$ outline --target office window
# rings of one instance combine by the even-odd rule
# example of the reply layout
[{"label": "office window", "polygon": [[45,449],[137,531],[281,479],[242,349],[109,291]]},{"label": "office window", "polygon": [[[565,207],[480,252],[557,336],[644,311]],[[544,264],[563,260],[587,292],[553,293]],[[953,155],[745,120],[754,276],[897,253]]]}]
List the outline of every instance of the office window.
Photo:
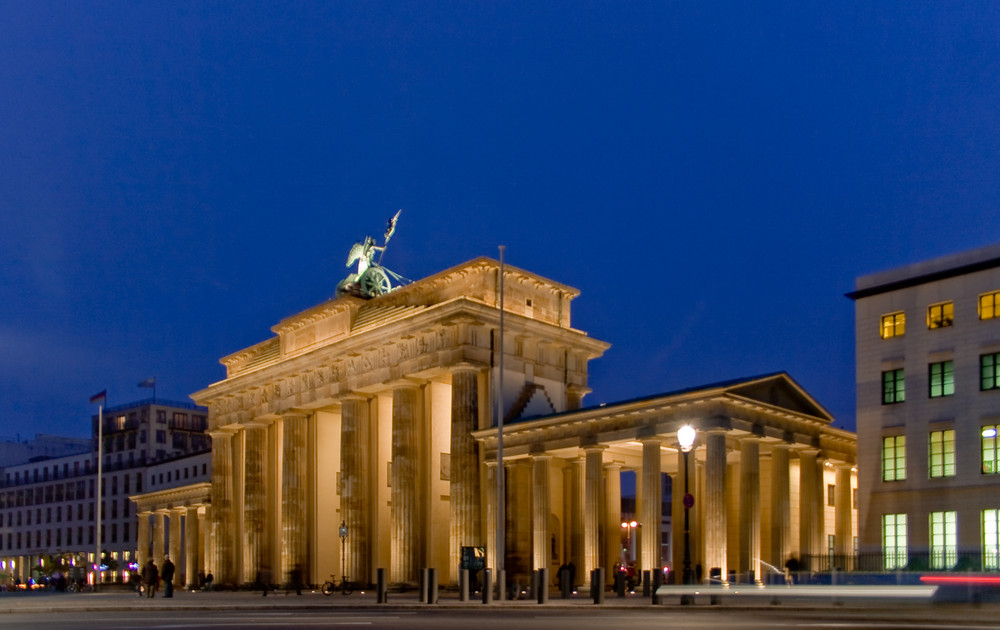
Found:
[{"label": "office window", "polygon": [[884,339],[901,336],[905,333],[905,315],[903,311],[886,314],[881,317],[880,336]]},{"label": "office window", "polygon": [[899,481],[905,479],[905,436],[891,436],[883,438],[882,451],[882,481]]},{"label": "office window", "polygon": [[882,519],[882,546],[885,570],[893,570],[906,567],[907,561],[907,519],[906,514],[883,514]]},{"label": "office window", "polygon": [[982,511],[983,553],[983,570],[1000,570],[1000,510],[996,509],[988,509]]},{"label": "office window", "polygon": [[929,441],[929,473],[931,478],[950,477],[955,475],[955,453],[954,430],[944,430],[942,431],[931,431]]},{"label": "office window", "polygon": [[953,361],[948,361],[932,363],[929,366],[929,396],[933,398],[946,396],[950,396],[954,394],[954,370]]},{"label": "office window", "polygon": [[836,488],[835,484],[827,484],[827,506],[835,506],[835,492]]},{"label": "office window", "polygon": [[953,302],[949,301],[930,305],[927,312],[927,324],[929,329],[933,329],[952,326],[954,317],[953,313],[954,309]]},{"label": "office window", "polygon": [[978,308],[979,319],[984,320],[991,319],[1000,316],[1000,290],[979,295]]},{"label": "office window", "polygon": [[905,374],[903,368],[882,372],[882,383],[883,389],[882,400],[882,404],[894,404],[904,402],[905,398]]},{"label": "office window", "polygon": [[982,439],[982,474],[995,474],[1000,473],[1000,455],[998,455],[997,442],[997,436],[1000,425],[987,425],[982,427],[981,433]]},{"label": "office window", "polygon": [[980,387],[981,391],[1000,389],[1000,370],[997,369],[1000,367],[1000,353],[985,354],[980,356],[980,364],[981,380]]},{"label": "office window", "polygon": [[953,568],[957,561],[957,512],[953,511],[931,512],[930,518],[931,568],[941,570]]}]

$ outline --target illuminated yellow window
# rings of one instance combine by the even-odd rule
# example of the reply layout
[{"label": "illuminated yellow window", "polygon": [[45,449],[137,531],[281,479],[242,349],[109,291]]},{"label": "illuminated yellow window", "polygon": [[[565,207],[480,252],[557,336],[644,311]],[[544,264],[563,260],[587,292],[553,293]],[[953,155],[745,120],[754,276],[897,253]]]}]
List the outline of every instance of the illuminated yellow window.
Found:
[{"label": "illuminated yellow window", "polygon": [[898,336],[902,336],[905,332],[905,315],[903,311],[900,311],[892,313],[886,314],[881,317],[881,323],[880,334],[881,338],[885,339]]},{"label": "illuminated yellow window", "polygon": [[979,296],[978,311],[980,320],[985,320],[994,318],[1000,316],[1000,291],[993,291],[995,292],[986,293]]},{"label": "illuminated yellow window", "polygon": [[927,312],[927,324],[929,329],[933,329],[952,326],[954,317],[954,309],[953,302],[949,301],[930,305]]}]

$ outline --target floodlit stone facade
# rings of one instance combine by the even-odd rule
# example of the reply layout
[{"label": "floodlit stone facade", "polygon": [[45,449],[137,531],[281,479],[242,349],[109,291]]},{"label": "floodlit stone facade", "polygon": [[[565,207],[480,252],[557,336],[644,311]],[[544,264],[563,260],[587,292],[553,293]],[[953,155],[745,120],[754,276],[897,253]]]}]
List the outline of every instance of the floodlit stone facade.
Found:
[{"label": "floodlit stone facade", "polygon": [[[509,579],[527,585],[531,570],[547,567],[554,582],[557,567],[572,561],[580,583],[592,567],[610,570],[621,554],[621,482],[623,473],[637,478],[641,568],[680,567],[679,527],[672,527],[673,544],[663,540],[664,524],[683,520],[682,493],[673,492],[672,518],[662,513],[664,474],[682,482],[684,473],[676,441],[677,428],[690,423],[699,432],[690,459],[692,565],[761,577],[761,560],[780,565],[790,554],[821,554],[827,531],[845,550],[853,539],[853,435],[830,427],[832,418],[786,374],[776,374],[587,409],[581,403],[588,392],[587,365],[610,346],[571,326],[570,306],[577,290],[517,268],[505,267],[503,361],[499,353],[499,263],[482,257],[372,299],[341,296],[277,323],[269,339],[224,358],[226,378],[191,396],[208,409],[213,444],[211,502],[205,564],[219,584],[250,584],[260,572],[281,582],[300,569],[306,582],[319,583],[332,573],[374,583],[376,568],[387,568],[389,583],[416,584],[421,567],[437,568],[442,583],[456,582],[462,546],[486,547],[486,567],[497,567],[497,432],[493,418],[499,366],[504,365],[502,407],[505,420],[505,566]],[[824,511],[825,479],[836,486],[837,506]]]}]

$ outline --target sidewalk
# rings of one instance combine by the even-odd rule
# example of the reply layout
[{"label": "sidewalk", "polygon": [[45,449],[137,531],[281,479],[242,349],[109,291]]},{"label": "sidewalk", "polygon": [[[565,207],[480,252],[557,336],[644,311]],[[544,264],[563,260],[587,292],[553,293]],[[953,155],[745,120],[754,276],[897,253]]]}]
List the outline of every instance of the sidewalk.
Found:
[{"label": "sidewalk", "polygon": [[[0,613],[122,611],[145,609],[150,610],[209,610],[348,609],[366,608],[383,610],[445,608],[473,609],[485,607],[478,596],[468,602],[459,602],[458,593],[453,591],[440,591],[437,605],[419,603],[419,592],[415,590],[402,593],[389,592],[387,604],[377,604],[375,590],[354,593],[345,597],[336,593],[326,597],[318,590],[303,590],[301,596],[281,590],[262,596],[261,591],[220,591],[208,592],[175,590],[173,598],[164,598],[161,592],[154,598],[139,597],[133,592],[118,590],[95,593],[63,593],[47,591],[0,593]],[[490,608],[558,608],[595,606],[587,595],[579,595],[570,599],[550,598],[549,603],[540,606],[533,598],[491,603]],[[627,607],[632,608],[651,607],[651,598],[635,595],[622,598],[609,594],[601,608]]]}]

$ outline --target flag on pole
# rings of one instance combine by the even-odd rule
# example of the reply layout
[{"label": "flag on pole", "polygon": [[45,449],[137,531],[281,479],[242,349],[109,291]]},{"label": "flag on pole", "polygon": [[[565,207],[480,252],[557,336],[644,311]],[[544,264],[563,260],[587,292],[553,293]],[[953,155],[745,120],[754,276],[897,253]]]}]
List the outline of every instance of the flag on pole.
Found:
[{"label": "flag on pole", "polygon": [[106,402],[106,389],[90,397],[89,401],[91,404],[99,402]]},{"label": "flag on pole", "polygon": [[142,382],[138,383],[138,387],[143,388],[155,388],[156,384],[155,377],[149,378],[142,381]]}]

